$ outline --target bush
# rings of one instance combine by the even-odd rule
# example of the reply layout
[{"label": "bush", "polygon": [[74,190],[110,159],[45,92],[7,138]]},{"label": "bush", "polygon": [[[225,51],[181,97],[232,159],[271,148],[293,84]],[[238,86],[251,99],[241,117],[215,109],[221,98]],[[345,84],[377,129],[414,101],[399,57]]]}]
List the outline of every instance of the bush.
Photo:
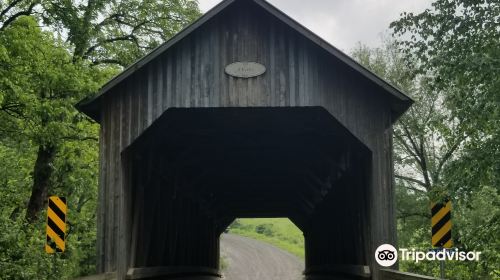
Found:
[{"label": "bush", "polygon": [[274,235],[273,228],[272,230],[273,225],[271,224],[260,224],[256,226],[255,230],[258,234],[262,234],[270,237]]}]

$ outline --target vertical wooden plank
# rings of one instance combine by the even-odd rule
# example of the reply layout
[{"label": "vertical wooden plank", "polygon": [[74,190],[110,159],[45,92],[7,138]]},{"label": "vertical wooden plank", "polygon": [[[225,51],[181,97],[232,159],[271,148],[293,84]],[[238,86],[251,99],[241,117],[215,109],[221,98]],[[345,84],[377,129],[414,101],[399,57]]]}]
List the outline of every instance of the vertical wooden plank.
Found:
[{"label": "vertical wooden plank", "polygon": [[[216,107],[220,106],[221,86],[221,72],[221,68],[220,59],[213,59],[209,64],[208,68],[213,75],[208,76],[212,78],[212,79],[208,81],[210,89],[210,107]],[[217,57],[220,47],[221,37],[221,30],[218,26],[216,18],[211,26],[213,26],[210,35],[210,44],[209,49],[211,57]]]},{"label": "vertical wooden plank", "polygon": [[297,39],[295,35],[293,39],[294,52],[293,57],[293,58],[295,66],[294,73],[295,78],[294,82],[295,92],[295,105],[297,106],[301,106],[300,91],[301,84],[300,81],[300,76],[301,78],[300,72],[302,67],[300,66],[302,65],[300,59],[300,50],[299,39]]},{"label": "vertical wooden plank", "polygon": [[[231,38],[230,31],[230,27],[224,24],[218,24],[221,31],[220,45],[219,43],[220,50],[217,55],[220,55],[220,68],[224,68],[232,58],[232,52],[231,54],[230,43]],[[224,107],[230,106],[230,101],[228,89],[228,85],[230,77],[223,72],[224,70],[219,69],[220,73],[220,91],[219,106]]]},{"label": "vertical wooden plank", "polygon": [[[318,79],[319,74],[318,55],[317,49],[315,47],[310,53],[311,61],[311,71],[310,80],[311,80],[309,92],[320,92],[319,84]],[[320,101],[322,96],[320,96],[316,94],[309,93],[309,96],[308,104],[315,106],[316,105],[321,105]]]},{"label": "vertical wooden plank", "polygon": [[150,69],[152,82],[151,86],[152,90],[151,103],[151,109],[150,107],[151,112],[149,114],[150,118],[148,121],[148,126],[149,126],[154,122],[158,115],[158,106],[160,98],[160,94],[158,86],[158,76],[160,72],[159,70],[158,72],[159,66],[159,60],[157,60],[152,63],[151,63],[149,67]]},{"label": "vertical wooden plank", "polygon": [[140,116],[141,120],[140,127],[140,134],[146,130],[149,125],[149,121],[148,123],[150,112],[150,106],[152,106],[152,103],[150,103],[149,84],[150,86],[150,74],[149,76],[147,68],[142,70],[140,73],[140,90],[139,94],[141,106],[141,112]]},{"label": "vertical wooden plank", "polygon": [[289,101],[291,107],[296,106],[296,97],[295,99],[296,91],[296,78],[295,67],[296,69],[295,60],[295,49],[293,37],[293,33],[289,31],[287,31],[287,35],[288,55],[288,72],[289,76],[288,80],[289,84]]},{"label": "vertical wooden plank", "polygon": [[299,46],[299,50],[298,48],[299,56],[299,75],[298,79],[299,85],[299,106],[305,106],[307,105],[305,101],[306,83],[306,73],[307,69],[306,60],[305,55],[306,57],[304,46],[305,48],[305,44],[304,44],[302,39],[298,40]]},{"label": "vertical wooden plank", "polygon": [[202,40],[200,52],[200,61],[201,67],[199,81],[200,79],[200,93],[202,101],[201,102],[201,107],[210,107],[211,89],[209,86],[209,81],[213,84],[213,71],[209,71],[210,62],[212,59],[210,49],[210,42],[212,37],[214,37],[212,33],[207,32],[206,27],[202,32],[201,40]]},{"label": "vertical wooden plank", "polygon": [[304,91],[302,95],[303,101],[304,106],[310,106],[309,98],[312,93],[311,92],[311,78],[312,70],[310,60],[311,55],[308,43],[307,41],[303,40],[304,65],[304,74],[302,82],[304,83]]},{"label": "vertical wooden plank", "polygon": [[107,250],[106,255],[107,259],[106,267],[106,271],[114,271],[116,263],[116,248],[115,215],[115,175],[115,152],[116,130],[116,125],[115,121],[116,115],[117,105],[114,101],[112,95],[108,96],[109,108],[107,112],[107,126],[109,130],[108,138],[109,144],[107,160],[108,168],[108,173],[106,185],[107,189],[107,193],[106,197],[107,203],[107,228],[106,232],[107,238]]},{"label": "vertical wooden plank", "polygon": [[280,28],[278,36],[279,50],[278,49],[279,57],[279,96],[280,100],[279,105],[282,106],[290,106],[288,88],[289,81],[287,79],[288,75],[287,52],[288,48],[286,46],[286,30],[284,25],[280,24]]},{"label": "vertical wooden plank", "polygon": [[152,149],[147,149],[145,153],[143,153],[144,157],[144,171],[145,175],[142,188],[143,188],[145,208],[141,211],[144,213],[141,217],[142,221],[142,225],[140,229],[142,235],[142,239],[140,243],[142,244],[142,255],[143,259],[142,264],[144,266],[149,266],[149,259],[152,251],[151,246],[153,232],[154,224],[154,212],[156,204],[155,201],[155,187],[151,175],[154,170],[154,162],[155,158],[153,155],[155,151]]},{"label": "vertical wooden plank", "polygon": [[119,124],[120,128],[119,137],[119,146],[117,150],[117,156],[116,164],[118,165],[117,172],[118,179],[117,182],[117,217],[118,222],[117,233],[117,274],[121,277],[125,277],[127,272],[128,258],[128,234],[129,230],[127,227],[129,213],[128,212],[127,202],[128,198],[128,190],[126,189],[127,183],[125,177],[126,166],[127,162],[122,158],[121,153],[127,142],[129,137],[128,127],[128,116],[130,115],[128,103],[127,88],[123,83],[120,92],[121,94],[116,96],[120,105]]},{"label": "vertical wooden plank", "polygon": [[156,75],[156,83],[157,93],[156,91],[157,98],[155,106],[156,106],[156,112],[154,116],[154,120],[161,116],[164,110],[163,111],[164,102],[163,97],[164,99],[164,74],[163,72],[165,60],[165,55],[162,55],[158,60],[156,66],[156,73],[153,74]]},{"label": "vertical wooden plank", "polygon": [[174,107],[175,101],[174,103],[173,92],[174,87],[173,86],[172,77],[174,69],[173,68],[174,58],[172,58],[172,52],[168,54],[167,54],[165,63],[166,69],[164,66],[165,72],[165,78],[166,82],[165,87],[165,93],[163,109],[164,111],[168,109],[170,107]]},{"label": "vertical wooden plank", "polygon": [[202,102],[201,98],[200,83],[200,72],[203,66],[201,62],[201,45],[203,44],[202,37],[200,32],[195,32],[194,37],[194,43],[192,44],[191,57],[191,83],[192,98],[190,106],[195,107],[201,107]]},{"label": "vertical wooden plank", "polygon": [[154,79],[156,75],[154,75],[154,63],[150,63],[146,68],[146,72],[145,70],[147,83],[146,89],[147,91],[147,111],[145,124],[144,128],[148,127],[152,123],[153,119],[154,111],[153,111],[155,106],[153,105],[155,100],[155,81]]},{"label": "vertical wooden plank", "polygon": [[105,138],[106,143],[109,143],[106,148],[106,174],[104,188],[105,186],[105,195],[106,219],[104,225],[105,245],[105,272],[112,271],[113,254],[113,242],[114,242],[112,230],[113,218],[112,198],[113,196],[111,178],[109,178],[113,176],[112,164],[113,160],[112,153],[112,133],[113,129],[111,120],[113,105],[109,97],[105,99],[106,108],[104,115],[104,123],[106,134]]},{"label": "vertical wooden plank", "polygon": [[134,123],[134,132],[133,139],[137,138],[141,132],[142,131],[141,126],[142,128],[142,120],[141,115],[143,114],[143,110],[142,105],[143,99],[141,96],[142,94],[140,72],[136,72],[133,79],[132,79],[135,90],[134,91],[134,108],[135,106],[134,115],[135,118]]},{"label": "vertical wooden plank", "polygon": [[[156,245],[158,249],[159,260],[158,258],[159,263],[166,263],[165,252],[169,250],[168,245],[168,232],[170,228],[168,224],[169,207],[170,203],[169,190],[168,190],[171,186],[166,181],[164,176],[157,176],[158,179],[156,183],[158,187],[159,199],[160,197],[159,209],[157,212],[159,219],[163,222],[157,223],[157,227],[158,227],[155,240],[159,243]],[[159,157],[159,163],[158,165],[163,174],[167,173],[168,168],[166,156],[163,155]]]},{"label": "vertical wooden plank", "polygon": [[269,40],[269,64],[270,86],[269,90],[270,98],[270,106],[274,107],[278,105],[277,97],[276,84],[276,50],[275,35],[276,37],[275,24],[273,23],[269,25],[269,34],[268,32]]},{"label": "vertical wooden plank", "polygon": [[97,238],[96,242],[97,252],[97,264],[96,269],[98,273],[104,273],[106,268],[105,263],[106,248],[105,247],[107,237],[106,234],[106,228],[105,226],[107,222],[106,212],[106,187],[107,165],[107,151],[108,145],[106,119],[106,111],[107,107],[105,102],[103,102],[102,110],[100,113],[101,118],[100,123],[101,123],[99,141],[99,186],[98,190],[97,221]]},{"label": "vertical wooden plank", "polygon": [[139,90],[139,84],[134,80],[136,79],[132,79],[131,78],[129,87],[131,88],[130,98],[131,100],[131,105],[130,103],[131,110],[130,123],[131,121],[130,130],[130,134],[131,142],[138,136],[139,130],[138,132],[139,122],[140,107]]},{"label": "vertical wooden plank", "polygon": [[182,63],[181,67],[182,75],[182,83],[181,85],[182,89],[180,93],[182,95],[183,103],[182,107],[186,107],[186,108],[190,107],[191,103],[192,90],[191,83],[191,64],[192,58],[191,60],[192,41],[191,37],[184,41],[185,46],[182,50]]},{"label": "vertical wooden plank", "polygon": [[[240,33],[242,34],[242,42],[239,43],[242,47],[241,51],[241,55],[245,61],[251,61],[258,62],[258,59],[254,56],[255,49],[251,30],[252,22],[250,14],[244,14],[242,21],[242,25]],[[239,103],[242,107],[246,107],[251,106],[252,100],[252,88],[251,82],[257,78],[252,78],[250,79],[242,80],[241,87],[242,88]]]},{"label": "vertical wooden plank", "polygon": [[[238,18],[231,14],[231,22],[233,23],[228,26],[229,33],[228,44],[228,51],[229,57],[227,62],[225,65],[232,63],[240,59],[238,56],[239,37],[238,36]],[[237,87],[237,79],[229,75],[228,80],[228,93],[229,101],[228,105],[232,107],[236,107],[238,103],[238,99],[239,95]]]},{"label": "vertical wooden plank", "polygon": [[137,183],[137,175],[136,162],[133,154],[128,154],[128,161],[130,164],[130,189],[132,198],[131,203],[132,211],[130,224],[131,230],[129,260],[129,267],[136,267],[137,262],[138,230],[138,222],[140,209],[138,209],[140,200],[139,193],[139,186]]},{"label": "vertical wooden plank", "polygon": [[173,93],[175,97],[175,107],[183,107],[184,103],[183,102],[183,94],[185,94],[186,93],[181,91],[183,91],[182,85],[183,81],[182,76],[182,65],[183,61],[182,56],[182,51],[180,48],[176,48],[175,51],[175,75],[172,80],[175,86],[175,91],[174,89]]},{"label": "vertical wooden plank", "polygon": [[110,198],[113,202],[113,218],[112,222],[113,226],[113,239],[114,237],[113,246],[114,255],[113,262],[113,269],[116,271],[119,257],[118,253],[119,245],[119,227],[120,219],[121,179],[121,162],[120,158],[121,146],[121,133],[122,127],[121,123],[122,119],[122,100],[121,96],[123,87],[118,87],[118,93],[113,97],[113,101],[114,106],[112,119],[113,125],[113,152],[113,178],[112,185],[113,193]]},{"label": "vertical wooden plank", "polygon": [[211,23],[204,31],[204,33],[207,37],[207,46],[206,67],[208,75],[203,78],[206,79],[206,83],[209,96],[208,103],[207,107],[214,107],[218,106],[218,99],[220,95],[219,86],[220,82],[219,73],[219,59],[212,59],[212,57],[216,57],[216,53],[218,53],[219,47],[220,30],[217,26],[217,19],[214,19]]}]

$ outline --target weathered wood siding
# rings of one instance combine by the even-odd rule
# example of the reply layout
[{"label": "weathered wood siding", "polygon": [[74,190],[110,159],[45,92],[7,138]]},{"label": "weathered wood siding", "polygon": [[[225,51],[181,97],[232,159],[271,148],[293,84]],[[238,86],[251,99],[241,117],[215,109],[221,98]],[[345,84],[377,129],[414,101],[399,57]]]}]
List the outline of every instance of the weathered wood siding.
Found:
[{"label": "weathered wood siding", "polygon": [[[386,95],[381,94],[381,89],[307,39],[255,5],[244,2],[236,2],[163,54],[135,73],[103,97],[101,110],[99,223],[98,236],[98,271],[116,271],[118,258],[123,254],[119,249],[129,242],[126,230],[118,230],[130,227],[126,217],[120,217],[122,209],[130,207],[119,153],[126,147],[166,110],[173,107],[315,106],[323,106],[367,146],[373,153],[371,184],[367,204],[372,222],[365,225],[365,230],[369,236],[370,252],[381,243],[395,243],[395,228],[393,216],[393,185],[391,151],[391,112]],[[261,76],[249,79],[232,78],[224,73],[224,66],[236,61],[254,61],[267,66],[267,72]]]}]

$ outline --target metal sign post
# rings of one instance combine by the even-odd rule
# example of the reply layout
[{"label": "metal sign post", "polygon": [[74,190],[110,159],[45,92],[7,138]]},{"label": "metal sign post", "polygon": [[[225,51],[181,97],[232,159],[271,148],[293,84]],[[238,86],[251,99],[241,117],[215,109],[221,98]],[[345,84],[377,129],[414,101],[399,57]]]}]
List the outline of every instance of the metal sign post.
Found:
[{"label": "metal sign post", "polygon": [[441,279],[445,279],[445,262],[446,261],[442,260],[440,262],[440,277]]}]

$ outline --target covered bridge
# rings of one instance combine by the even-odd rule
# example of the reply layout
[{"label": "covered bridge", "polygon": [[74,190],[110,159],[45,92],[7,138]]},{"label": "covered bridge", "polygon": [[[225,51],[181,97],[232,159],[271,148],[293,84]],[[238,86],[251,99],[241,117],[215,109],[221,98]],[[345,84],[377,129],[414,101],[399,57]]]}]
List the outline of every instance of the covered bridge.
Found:
[{"label": "covered bridge", "polygon": [[117,272],[118,279],[178,279],[210,279],[219,277],[219,236],[234,219],[240,217],[287,217],[301,229],[305,236],[306,274],[307,279],[380,279],[379,268],[373,258],[376,247],[383,243],[396,243],[396,229],[393,198],[392,124],[412,103],[411,99],[263,0],[225,0],[194,23],[127,69],[104,86],[96,97],[79,105],[81,110],[100,124],[100,176],[98,226],[98,272]]}]

